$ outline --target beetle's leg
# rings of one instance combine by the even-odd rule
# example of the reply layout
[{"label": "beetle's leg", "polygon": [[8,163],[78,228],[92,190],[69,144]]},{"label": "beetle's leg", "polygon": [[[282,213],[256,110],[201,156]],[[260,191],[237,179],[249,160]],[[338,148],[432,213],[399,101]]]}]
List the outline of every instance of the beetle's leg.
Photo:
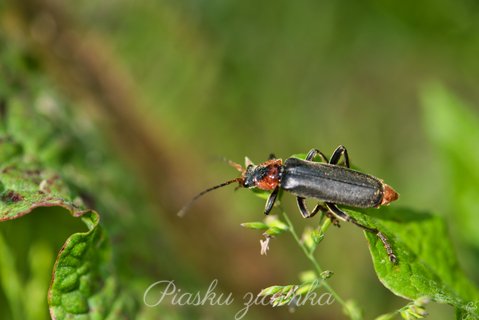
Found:
[{"label": "beetle's leg", "polygon": [[308,153],[305,159],[305,160],[310,161],[312,161],[318,154],[322,161],[328,163],[329,161],[327,157],[320,151],[317,149],[311,149]]},{"label": "beetle's leg", "polygon": [[350,216],[345,212],[337,207],[335,204],[328,202],[327,201],[326,205],[331,212],[338,218],[344,221],[353,223],[354,224],[368,231],[376,233],[377,231],[376,229],[365,226],[356,221],[355,219]]},{"label": "beetle's leg", "polygon": [[396,263],[397,259],[387,238],[383,233],[376,229],[363,225],[350,216],[345,212],[338,208],[335,204],[331,203],[326,203],[326,205],[332,213],[342,220],[353,223],[354,224],[365,230],[376,234],[383,244],[385,248],[389,258],[392,263]]},{"label": "beetle's leg", "polygon": [[279,187],[276,187],[273,191],[268,198],[268,199],[265,206],[264,213],[266,215],[268,215],[272,209],[275,202],[278,194],[279,192]]},{"label": "beetle's leg", "polygon": [[330,219],[333,225],[339,228],[340,227],[340,223],[338,218],[327,208],[326,209],[326,214],[325,212],[326,217]]},{"label": "beetle's leg", "polygon": [[342,154],[344,157],[344,163],[347,168],[350,168],[350,163],[348,153],[346,148],[342,145],[339,145],[333,153],[329,162],[331,164],[338,164],[341,157]]},{"label": "beetle's leg", "polygon": [[304,197],[299,197],[298,195],[297,200],[297,204],[299,209],[301,213],[304,218],[310,218],[312,217],[320,211],[325,213],[326,215],[332,222],[335,226],[340,227],[339,221],[337,217],[324,205],[320,203],[317,204],[314,209],[310,212],[309,211],[306,206]]},{"label": "beetle's leg", "polygon": [[274,153],[270,153],[268,159],[269,160],[276,159],[276,157]]},{"label": "beetle's leg", "polygon": [[297,204],[299,209],[301,213],[304,218],[309,218],[313,217],[318,211],[326,212],[329,210],[323,205],[318,203],[315,207],[311,212],[307,209],[305,202],[305,198],[297,196]]}]

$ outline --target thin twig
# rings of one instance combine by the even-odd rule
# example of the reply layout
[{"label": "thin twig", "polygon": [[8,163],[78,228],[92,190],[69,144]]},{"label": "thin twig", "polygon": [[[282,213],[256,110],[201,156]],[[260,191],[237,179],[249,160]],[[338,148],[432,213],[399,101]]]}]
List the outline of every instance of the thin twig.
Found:
[{"label": "thin twig", "polygon": [[[318,263],[315,258],[312,251],[311,253],[306,246],[302,243],[299,237],[294,228],[294,227],[285,210],[281,209],[282,213],[285,220],[293,237],[297,243],[301,248],[307,257],[313,265],[317,273],[318,278],[320,278],[323,270]],[[339,295],[329,284],[324,278],[321,283],[327,291],[332,294],[335,299],[341,304],[343,308],[347,310],[347,304]],[[324,232],[328,229],[331,224],[330,220],[326,219],[321,228],[321,231]]]}]

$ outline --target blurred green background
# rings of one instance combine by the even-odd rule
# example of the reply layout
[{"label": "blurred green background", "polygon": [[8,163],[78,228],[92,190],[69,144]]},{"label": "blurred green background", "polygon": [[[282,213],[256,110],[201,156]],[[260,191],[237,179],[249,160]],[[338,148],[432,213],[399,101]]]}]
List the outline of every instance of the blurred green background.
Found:
[{"label": "blurred green background", "polygon": [[[317,148],[329,155],[340,143],[346,146],[354,166],[383,179],[402,195],[396,205],[439,213],[448,220],[460,260],[471,277],[478,283],[479,241],[472,236],[477,230],[473,199],[478,195],[477,112],[479,97],[479,4],[474,1],[336,1],[151,1],[78,1],[74,3],[12,0],[0,3],[0,94],[14,115],[16,106],[34,110],[42,120],[22,118],[36,129],[48,126],[48,138],[26,137],[36,141],[30,150],[52,166],[97,208],[111,237],[120,275],[142,296],[142,290],[155,281],[171,279],[184,291],[206,290],[212,279],[219,279],[218,291],[235,294],[236,306],[191,308],[167,306],[146,310],[144,317],[216,319],[231,318],[241,307],[243,295],[274,284],[296,283],[299,272],[311,267],[289,237],[274,239],[268,256],[259,256],[259,233],[241,228],[239,223],[262,219],[263,201],[244,190],[219,190],[195,204],[184,219],[177,218],[176,211],[200,190],[238,175],[222,161],[223,156],[239,163],[247,155],[255,162],[261,162],[272,152],[283,158]],[[356,300],[368,320],[407,303],[386,290],[375,276],[364,237],[359,229],[343,223],[341,229],[331,229],[319,248],[318,260],[324,268],[335,272],[331,284],[343,298]],[[303,307],[291,314],[286,308],[253,307],[246,319],[312,319],[343,319],[338,303],[328,307]],[[28,243],[16,243],[23,233],[43,223],[34,217],[22,217],[23,222],[3,222],[0,229],[11,252],[27,251]],[[49,241],[51,260],[70,232],[82,230],[72,219],[56,212],[57,230],[66,231],[63,237],[38,236],[33,242]],[[432,319],[452,319],[452,308],[432,304],[428,309]],[[11,317],[6,297],[0,292],[0,307],[6,318]],[[297,211],[292,196],[282,197],[291,215]],[[46,297],[37,299],[42,317],[47,317]],[[294,222],[301,228],[316,222],[302,220],[298,212]]]}]

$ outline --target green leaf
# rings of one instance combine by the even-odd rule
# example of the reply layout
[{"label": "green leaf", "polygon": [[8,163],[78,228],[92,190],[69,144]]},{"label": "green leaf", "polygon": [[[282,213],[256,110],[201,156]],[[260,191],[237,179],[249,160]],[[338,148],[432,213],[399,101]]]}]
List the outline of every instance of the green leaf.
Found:
[{"label": "green leaf", "polygon": [[270,296],[271,294],[270,302],[273,307],[283,306],[291,302],[295,298],[297,290],[299,286],[295,285],[287,285],[285,286],[273,286],[263,289],[259,294],[259,296]]},{"label": "green leaf", "polygon": [[285,232],[286,231],[277,227],[269,227],[264,233],[265,235],[274,237]]},{"label": "green leaf", "polygon": [[329,270],[322,271],[320,275],[321,279],[326,280],[333,276],[334,272]]},{"label": "green leaf", "polygon": [[315,282],[307,283],[300,285],[298,289],[296,290],[295,294],[299,296],[303,295],[318,288],[318,283],[317,281]]},{"label": "green leaf", "polygon": [[66,187],[63,183],[58,175],[51,171],[39,168],[41,167],[18,163],[7,166],[1,166],[0,187],[0,221],[14,219],[31,212],[34,209],[38,207],[57,206],[64,207],[72,212],[73,215],[78,216],[85,212],[79,206],[75,204]]},{"label": "green leaf", "polygon": [[275,285],[262,289],[261,292],[257,295],[260,296],[265,296],[272,295],[283,290],[284,286]]},{"label": "green leaf", "polygon": [[304,244],[308,250],[310,252],[314,252],[314,251],[319,243],[323,240],[324,236],[324,234],[321,230],[317,228],[313,228],[308,226],[309,227],[306,227],[302,234],[301,239]]},{"label": "green leaf", "polygon": [[428,313],[426,312],[425,307],[430,301],[430,297],[422,297],[409,303],[405,306],[393,312],[386,314],[381,315],[375,318],[375,320],[391,320],[396,319],[396,316],[399,315],[404,319],[410,320],[415,319],[421,319],[427,316]]},{"label": "green leaf", "polygon": [[274,215],[269,215],[271,216],[267,216],[264,220],[265,224],[270,228],[274,228],[278,229],[282,231],[287,231],[289,227],[276,216]]},{"label": "green leaf", "polygon": [[241,223],[241,226],[249,229],[262,230],[268,229],[268,225],[262,222],[248,222],[244,223]]},{"label": "green leaf", "polygon": [[369,242],[375,270],[381,282],[396,295],[412,300],[427,296],[437,303],[446,303],[464,311],[472,319],[479,319],[479,314],[476,306],[479,301],[479,293],[477,289],[466,277],[459,266],[451,243],[449,239],[445,223],[441,217],[427,213],[419,212],[395,206],[385,208],[368,210],[365,215],[348,209],[349,213],[362,223],[376,228],[387,236],[398,259],[397,264],[390,263],[385,248],[376,235],[370,232],[364,232]]},{"label": "green leaf", "polygon": [[[66,209],[74,216],[79,218],[86,224],[88,231],[71,235],[66,241],[58,256],[54,267],[51,285],[48,294],[48,300],[52,317],[56,319],[82,319],[86,317],[94,319],[117,319],[123,317],[132,317],[136,307],[129,296],[122,292],[113,268],[109,243],[103,229],[99,223],[99,215],[94,211],[84,208],[79,200],[75,199],[57,174],[43,168],[36,164],[16,161],[0,167],[0,221],[19,218],[26,214],[32,213],[35,208],[42,207],[60,206]],[[7,257],[5,263],[12,260]],[[1,150],[5,150],[5,142]]]},{"label": "green leaf", "polygon": [[93,318],[106,319],[115,319],[126,316],[131,313],[132,306],[129,297],[121,292],[116,278],[112,269],[109,245],[105,234],[99,223],[99,217],[97,213],[92,211],[82,215],[82,220],[89,226],[89,231],[84,233],[77,233],[71,236],[62,248],[55,264],[52,282],[49,292],[49,302],[51,314],[57,319],[72,318],[82,318],[86,315]]}]

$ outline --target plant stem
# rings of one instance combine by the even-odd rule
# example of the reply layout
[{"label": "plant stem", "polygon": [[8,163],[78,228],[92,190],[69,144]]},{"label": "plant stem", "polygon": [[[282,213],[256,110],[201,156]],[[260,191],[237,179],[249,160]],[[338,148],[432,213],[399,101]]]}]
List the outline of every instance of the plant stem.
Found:
[{"label": "plant stem", "polygon": [[[299,237],[294,228],[294,227],[285,210],[281,209],[282,213],[292,235],[307,257],[313,265],[316,271],[319,279],[323,271],[322,269],[314,257],[313,253],[309,251],[305,245],[301,241]],[[327,291],[332,294],[335,299],[340,303],[345,310],[349,309],[348,308],[346,303],[338,294],[329,284],[324,278],[321,283]],[[328,229],[331,223],[330,219],[326,219],[321,228],[321,231],[324,232]]]}]

